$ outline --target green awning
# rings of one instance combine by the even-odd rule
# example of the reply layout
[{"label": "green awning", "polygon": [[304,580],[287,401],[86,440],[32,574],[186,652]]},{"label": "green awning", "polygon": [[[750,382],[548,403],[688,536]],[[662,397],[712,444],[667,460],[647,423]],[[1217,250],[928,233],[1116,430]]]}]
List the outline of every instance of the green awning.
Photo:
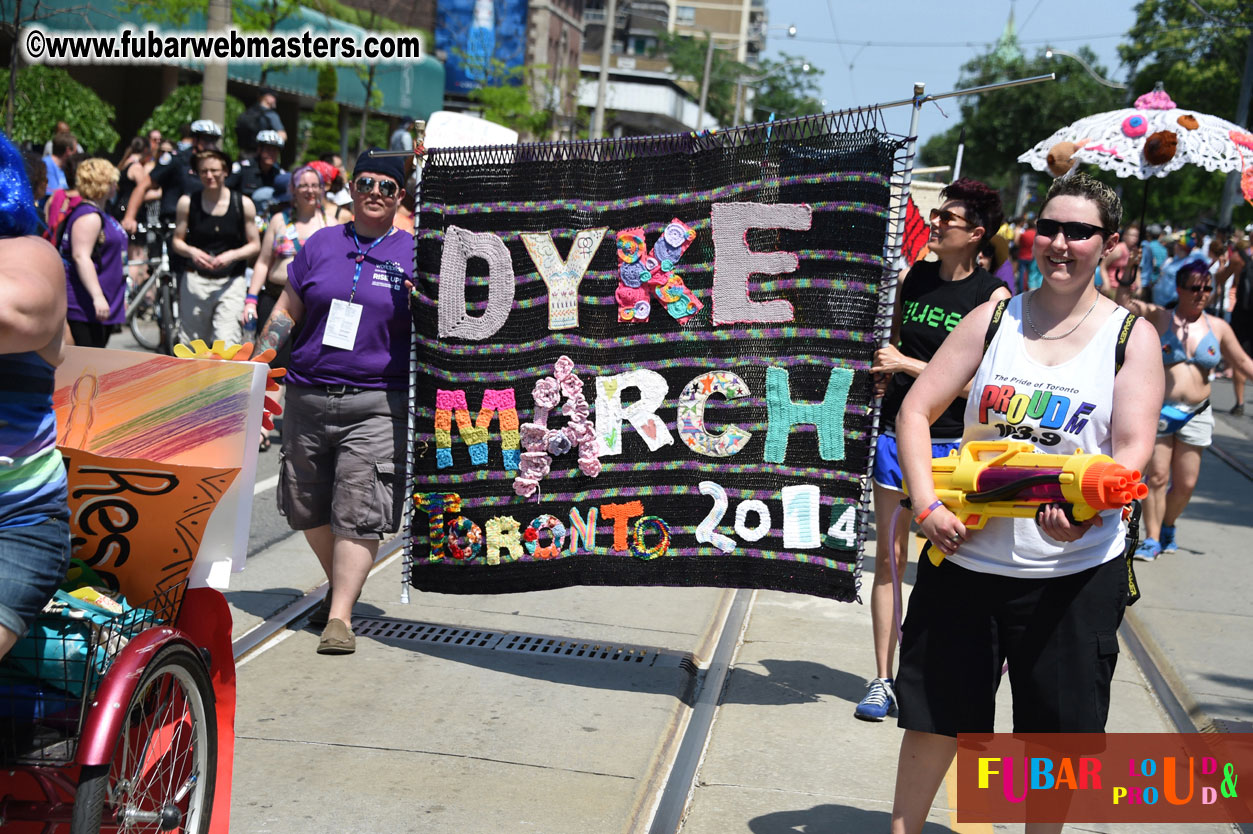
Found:
[{"label": "green awning", "polygon": [[[371,109],[376,113],[425,119],[442,108],[445,81],[443,65],[433,57],[425,56],[413,61],[377,64],[373,86],[382,93],[382,104]],[[148,24],[136,13],[129,13],[117,5],[111,13],[108,3],[82,5],[80,0],[41,0],[41,11],[49,16],[39,22],[43,28],[70,31],[91,30],[113,32],[124,26],[154,25],[171,34],[205,30],[204,14],[193,12],[186,26],[174,27],[164,24]],[[317,72],[312,65],[270,64],[265,86],[317,101]],[[297,12],[277,24],[274,32],[301,32],[307,29],[316,33],[364,35],[365,29],[301,6]],[[337,65],[338,80],[337,103],[361,109],[365,101],[365,86],[361,76],[368,68],[366,64]],[[228,66],[228,76],[232,81],[260,85],[262,65],[232,61]],[[176,65],[199,71],[203,70],[202,62],[184,61]],[[232,0],[236,3],[248,2],[255,5],[256,0]]]}]

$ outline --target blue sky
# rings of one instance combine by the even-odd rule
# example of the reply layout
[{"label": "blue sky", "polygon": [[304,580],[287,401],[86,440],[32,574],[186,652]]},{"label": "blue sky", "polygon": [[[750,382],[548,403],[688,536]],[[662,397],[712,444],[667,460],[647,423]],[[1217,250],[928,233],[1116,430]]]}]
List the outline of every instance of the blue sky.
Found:
[{"label": "blue sky", "polygon": [[[956,90],[961,65],[1001,37],[1012,7],[1016,28],[1024,52],[1030,56],[1047,43],[1072,52],[1084,44],[1094,49],[1110,80],[1126,82],[1127,68],[1120,66],[1116,48],[1135,20],[1133,0],[957,0],[953,2],[920,2],[916,0],[767,0],[769,25],[766,56],[777,59],[779,51],[801,56],[824,71],[821,95],[832,110],[910,98],[914,82],[923,81],[929,94]],[[922,141],[954,124],[958,117],[957,98],[927,104],[920,113],[919,135]],[[907,133],[910,107],[884,111],[889,131]],[[786,33],[787,24],[796,24],[797,36],[790,40]],[[900,44],[891,46],[863,45],[869,42]],[[1071,61],[1059,55],[1054,61]]]}]

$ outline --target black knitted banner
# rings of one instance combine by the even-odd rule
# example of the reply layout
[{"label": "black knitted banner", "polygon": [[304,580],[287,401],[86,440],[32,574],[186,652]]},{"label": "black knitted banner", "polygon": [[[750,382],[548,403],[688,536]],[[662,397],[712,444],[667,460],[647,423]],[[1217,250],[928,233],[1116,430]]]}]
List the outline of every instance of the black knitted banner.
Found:
[{"label": "black knitted banner", "polygon": [[832,115],[717,133],[601,142],[429,151],[423,173],[417,246],[415,440],[410,581],[418,589],[454,593],[504,593],[577,585],[697,585],[778,589],[850,601],[858,595],[873,421],[870,365],[885,319],[882,302],[891,176],[901,141],[882,132],[877,112],[838,119]]}]

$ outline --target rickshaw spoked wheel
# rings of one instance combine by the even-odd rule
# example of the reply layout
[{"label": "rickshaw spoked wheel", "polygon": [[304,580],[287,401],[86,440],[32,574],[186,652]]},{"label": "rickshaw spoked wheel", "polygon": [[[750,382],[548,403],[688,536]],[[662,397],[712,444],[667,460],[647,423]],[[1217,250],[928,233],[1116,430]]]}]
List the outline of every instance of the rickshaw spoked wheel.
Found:
[{"label": "rickshaw spoked wheel", "polygon": [[187,646],[174,643],[161,650],[147,667],[129,705],[111,763],[82,768],[74,809],[71,834],[95,834],[99,831],[134,832],[182,831],[191,834],[206,834],[209,828],[216,776],[217,738],[212,685],[201,658]]}]

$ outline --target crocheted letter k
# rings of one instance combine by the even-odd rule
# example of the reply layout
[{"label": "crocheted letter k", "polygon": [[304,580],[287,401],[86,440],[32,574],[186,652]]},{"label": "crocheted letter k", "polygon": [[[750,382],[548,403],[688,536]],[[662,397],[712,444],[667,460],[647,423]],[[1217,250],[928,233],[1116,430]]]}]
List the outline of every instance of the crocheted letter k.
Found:
[{"label": "crocheted letter k", "polygon": [[[503,240],[491,233],[475,233],[450,225],[445,232],[440,269],[438,300],[438,333],[441,338],[453,336],[473,341],[488,339],[504,325],[514,302],[515,282],[511,255]],[[482,258],[488,264],[488,293],[487,308],[481,316],[471,317],[466,310],[465,289],[467,265],[470,258]]]},{"label": "crocheted letter k", "polygon": [[844,459],[844,417],[849,389],[853,378],[853,371],[834,367],[830,374],[825,396],[821,403],[796,403],[791,400],[789,372],[782,367],[768,367],[766,380],[767,386],[768,427],[764,459],[768,462],[783,464],[786,455],[789,437],[793,426],[800,424],[817,425],[819,437],[819,453],[822,460],[837,461]]},{"label": "crocheted letter k", "polygon": [[793,321],[794,313],[791,303],[783,299],[755,303],[749,296],[748,283],[752,274],[781,274],[794,271],[798,265],[798,255],[787,252],[755,252],[749,249],[746,237],[748,230],[756,228],[775,228],[805,231],[811,227],[812,211],[809,205],[797,204],[717,203],[712,206],[711,219],[715,256],[712,317],[714,324]]}]

